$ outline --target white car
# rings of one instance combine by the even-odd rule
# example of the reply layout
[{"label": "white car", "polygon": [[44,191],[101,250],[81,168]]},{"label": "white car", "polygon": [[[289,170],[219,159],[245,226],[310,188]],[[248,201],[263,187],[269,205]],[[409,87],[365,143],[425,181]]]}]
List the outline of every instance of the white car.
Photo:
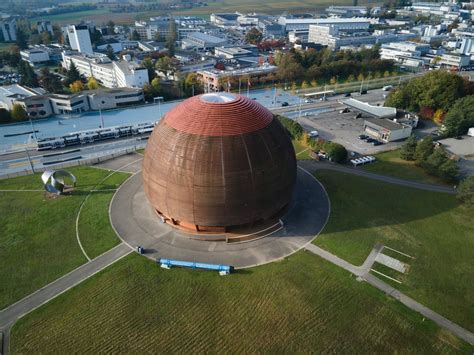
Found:
[{"label": "white car", "polygon": [[310,138],[317,138],[319,136],[319,132],[315,130],[311,131],[310,131],[308,135],[309,135]]}]

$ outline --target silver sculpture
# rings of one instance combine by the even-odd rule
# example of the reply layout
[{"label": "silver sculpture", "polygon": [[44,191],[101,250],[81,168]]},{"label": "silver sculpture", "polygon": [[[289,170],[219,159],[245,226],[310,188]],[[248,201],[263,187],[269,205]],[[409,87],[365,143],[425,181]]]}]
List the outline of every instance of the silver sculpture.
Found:
[{"label": "silver sculpture", "polygon": [[[45,188],[48,192],[57,194],[59,195],[63,193],[65,187],[71,188],[75,186],[76,182],[76,177],[71,173],[67,171],[63,170],[59,170],[55,171],[45,171],[41,177]],[[72,185],[66,185],[64,178],[70,178],[72,182]]]}]

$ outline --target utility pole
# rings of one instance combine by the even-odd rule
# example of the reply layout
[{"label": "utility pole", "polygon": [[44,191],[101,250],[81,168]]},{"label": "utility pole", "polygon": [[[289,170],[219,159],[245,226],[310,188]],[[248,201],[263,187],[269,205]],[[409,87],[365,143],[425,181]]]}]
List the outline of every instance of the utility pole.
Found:
[{"label": "utility pole", "polygon": [[276,103],[276,91],[277,89],[275,84],[274,89],[273,101],[272,104],[275,105]]},{"label": "utility pole", "polygon": [[362,93],[363,83],[363,79],[361,82],[360,91],[360,96]]}]

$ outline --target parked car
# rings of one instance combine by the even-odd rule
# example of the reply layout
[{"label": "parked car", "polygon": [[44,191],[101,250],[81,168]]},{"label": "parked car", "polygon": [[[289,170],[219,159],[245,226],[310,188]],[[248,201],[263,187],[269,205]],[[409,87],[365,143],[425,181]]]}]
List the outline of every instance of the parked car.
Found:
[{"label": "parked car", "polygon": [[383,144],[383,142],[377,140],[373,140],[372,143],[373,146],[378,146]]},{"label": "parked car", "polygon": [[375,141],[377,139],[371,138],[373,137],[369,137],[365,140],[367,143],[371,143]]},{"label": "parked car", "polygon": [[363,140],[365,140],[370,137],[366,136],[368,135],[362,134],[358,136],[358,139]]},{"label": "parked car", "polygon": [[345,113],[346,113],[350,112],[349,108],[346,107],[346,108],[340,110],[339,113],[342,113],[340,114]]},{"label": "parked car", "polygon": [[386,85],[388,86],[384,86],[382,90],[385,91],[389,91],[393,89],[393,86],[391,85]]},{"label": "parked car", "polygon": [[289,106],[288,102],[284,102],[280,105],[283,107]]},{"label": "parked car", "polygon": [[312,130],[314,131],[310,131],[308,135],[309,135],[310,138],[317,138],[319,136],[319,132],[316,130]]},{"label": "parked car", "polygon": [[358,113],[353,117],[357,119],[362,117],[362,114],[360,113]]},{"label": "parked car", "polygon": [[305,99],[304,102],[307,103],[312,103],[312,100],[310,99]]},{"label": "parked car", "polygon": [[344,97],[351,97],[351,93],[346,93],[345,92]]},{"label": "parked car", "polygon": [[362,95],[363,95],[367,94],[367,90],[363,90],[359,93]]}]

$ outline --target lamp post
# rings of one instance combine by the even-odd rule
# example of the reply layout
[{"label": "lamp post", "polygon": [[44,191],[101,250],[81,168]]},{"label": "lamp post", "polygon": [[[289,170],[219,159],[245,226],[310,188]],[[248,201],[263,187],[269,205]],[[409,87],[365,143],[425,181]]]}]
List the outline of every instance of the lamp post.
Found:
[{"label": "lamp post", "polygon": [[101,125],[99,126],[102,128],[104,128],[104,120],[102,115],[101,104],[102,103],[98,103],[99,111]]},{"label": "lamp post", "polygon": [[31,117],[30,113],[27,114],[28,116],[31,127],[34,139],[36,140],[34,141],[37,141],[37,137],[36,133]]},{"label": "lamp post", "polygon": [[158,101],[159,110],[159,114],[160,120],[162,115],[161,112],[161,101],[165,98],[162,96],[157,96],[159,97],[154,97],[154,102],[157,102]]}]

